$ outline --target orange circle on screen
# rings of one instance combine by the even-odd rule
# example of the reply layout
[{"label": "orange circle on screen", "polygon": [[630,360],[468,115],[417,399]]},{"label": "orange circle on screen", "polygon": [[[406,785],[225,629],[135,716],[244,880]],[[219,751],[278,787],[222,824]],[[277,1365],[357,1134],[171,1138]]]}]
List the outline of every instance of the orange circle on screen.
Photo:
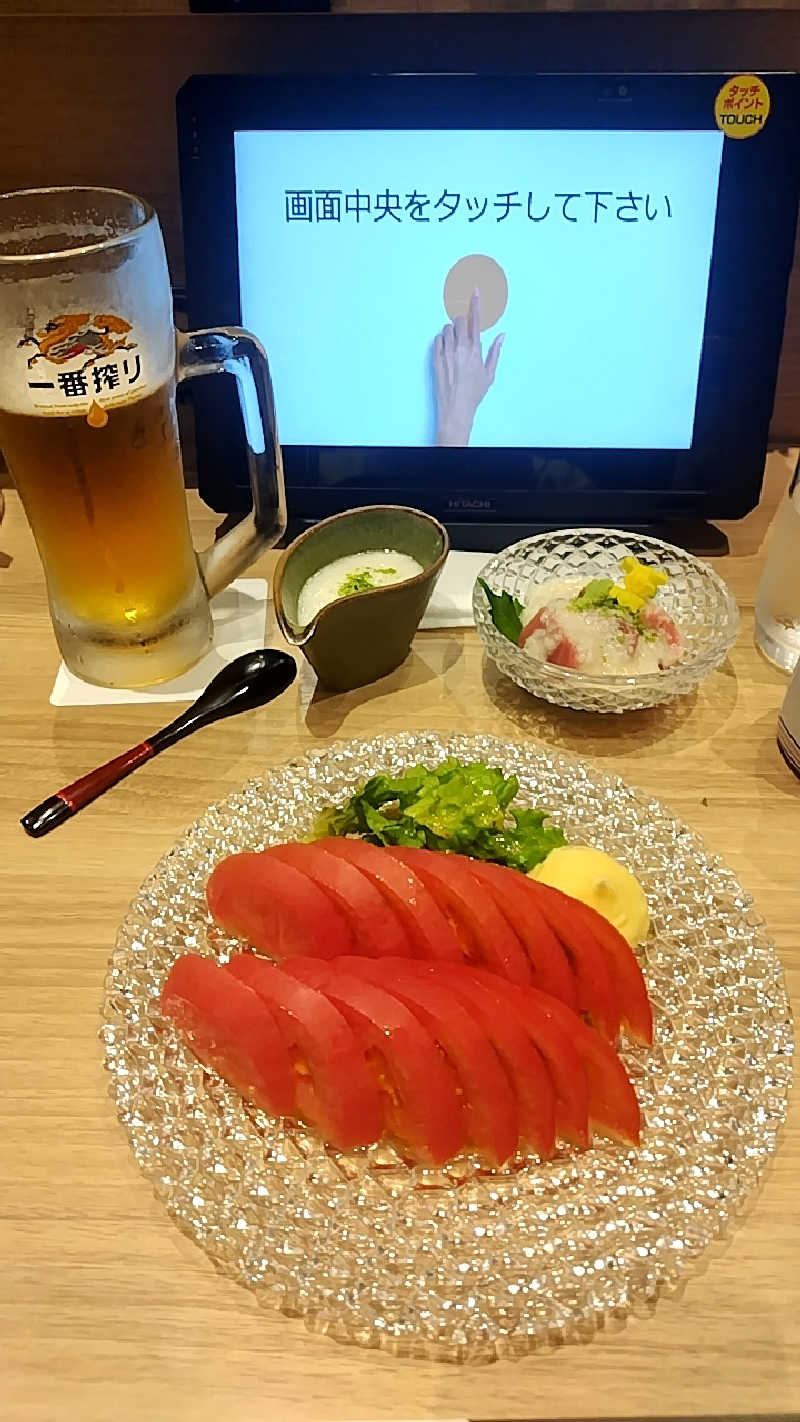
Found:
[{"label": "orange circle on screen", "polygon": [[477,289],[480,295],[480,331],[484,331],[495,325],[505,311],[508,299],[508,284],[504,271],[493,258],[482,254],[473,254],[460,258],[449,271],[445,281],[443,296],[445,309],[452,322],[459,316],[467,316],[473,292]]}]

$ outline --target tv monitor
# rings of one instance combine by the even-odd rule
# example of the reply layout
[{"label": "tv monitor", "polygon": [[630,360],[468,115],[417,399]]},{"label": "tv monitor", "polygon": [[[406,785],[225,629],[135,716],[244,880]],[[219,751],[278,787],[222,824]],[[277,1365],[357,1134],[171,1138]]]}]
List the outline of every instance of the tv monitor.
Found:
[{"label": "tv monitor", "polygon": [[[284,456],[290,517],[305,522],[360,503],[393,502],[421,506],[451,525],[519,529],[544,523],[656,523],[690,517],[739,517],[758,500],[778,365],[797,214],[800,131],[797,76],[655,75],[547,75],[515,76],[195,77],[182,89],[178,105],[189,321],[193,327],[238,323],[253,331],[268,351]],[[200,492],[220,512],[247,506],[247,480],[235,394],[225,380],[196,403]]]}]

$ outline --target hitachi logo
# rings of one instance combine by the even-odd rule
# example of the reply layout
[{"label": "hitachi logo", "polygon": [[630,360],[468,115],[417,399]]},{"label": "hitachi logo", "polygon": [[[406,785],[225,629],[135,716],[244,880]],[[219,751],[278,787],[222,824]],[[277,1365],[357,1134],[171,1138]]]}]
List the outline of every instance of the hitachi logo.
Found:
[{"label": "hitachi logo", "polygon": [[476,511],[491,511],[494,507],[493,500],[476,498],[461,498],[449,498],[447,507],[451,510]]}]

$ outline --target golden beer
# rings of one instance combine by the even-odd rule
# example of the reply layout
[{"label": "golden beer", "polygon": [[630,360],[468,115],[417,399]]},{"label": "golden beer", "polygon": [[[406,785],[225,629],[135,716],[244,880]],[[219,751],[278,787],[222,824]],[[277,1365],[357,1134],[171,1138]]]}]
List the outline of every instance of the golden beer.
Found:
[{"label": "golden beer", "polygon": [[107,423],[97,428],[85,414],[21,414],[0,409],[0,445],[34,531],[55,612],[61,618],[91,626],[95,640],[119,639],[131,645],[162,632],[176,611],[190,599],[198,579],[197,563],[190,537],[176,419],[174,380],[143,397],[102,411]]},{"label": "golden beer", "polygon": [[[283,533],[286,523],[281,457],[267,359],[255,337],[235,326],[177,335],[173,325],[172,294],[161,233],[155,213],[138,197],[112,189],[52,188],[0,194],[0,448],[20,494],[41,557],[56,640],[67,668],[83,680],[108,687],[141,687],[180,676],[214,645],[210,601]],[[191,546],[175,406],[175,382],[222,371],[234,376],[242,405],[254,510],[198,556]]]}]

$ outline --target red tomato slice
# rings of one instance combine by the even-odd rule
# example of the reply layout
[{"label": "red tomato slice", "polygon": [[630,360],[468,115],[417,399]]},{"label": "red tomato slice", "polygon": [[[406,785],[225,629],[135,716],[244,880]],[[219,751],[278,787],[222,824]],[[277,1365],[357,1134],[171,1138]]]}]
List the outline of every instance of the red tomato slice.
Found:
[{"label": "red tomato slice", "polygon": [[161,1008],[187,1038],[195,1054],[203,1064],[212,1068],[243,1096],[273,1115],[293,1114],[295,1107],[295,1083],[287,1049],[272,1016],[257,995],[243,983],[237,981],[212,959],[188,953],[175,962],[162,989]]},{"label": "red tomato slice", "polygon": [[489,1038],[505,1068],[517,1098],[519,1136],[547,1160],[553,1155],[555,1142],[555,1100],[553,1083],[542,1056],[516,1015],[509,1011],[502,999],[483,978],[469,968],[452,965],[412,963],[410,969],[428,980],[445,985],[470,1013]]},{"label": "red tomato slice", "polygon": [[467,1133],[456,1076],[420,1020],[395,996],[341,968],[341,960],[331,964],[318,959],[296,958],[285,970],[322,992],[345,1017],[365,1047],[367,1060],[382,1094],[387,1131],[417,1160],[434,1165],[442,1165],[463,1149]]},{"label": "red tomato slice", "polygon": [[606,1134],[632,1144],[640,1144],[641,1114],[635,1091],[615,1050],[602,1036],[563,1004],[534,989],[517,989],[516,994],[524,1012],[533,1012],[536,1007],[570,1037],[582,1060],[589,1092],[589,1115],[591,1126]]},{"label": "red tomato slice", "polygon": [[345,859],[328,854],[315,843],[288,843],[267,849],[263,852],[308,875],[333,901],[338,909],[350,923],[355,945],[367,956],[412,956],[413,949],[397,914],[375,884]]},{"label": "red tomato slice", "polygon": [[499,865],[463,858],[463,862],[481,887],[491,896],[521,940],[532,968],[534,985],[560,998],[571,1006],[576,1005],[577,995],[575,978],[560,941],[546,921],[542,912],[528,891],[530,881],[521,872]]},{"label": "red tomato slice", "polygon": [[501,1164],[515,1152],[518,1141],[518,1119],[515,1099],[507,1074],[485,1032],[455,998],[449,987],[423,977],[414,960],[351,958],[340,964],[342,968],[383,988],[404,1003],[437,1041],[455,1070],[463,1092],[463,1104],[470,1143],[491,1164]]},{"label": "red tomato slice", "polygon": [[[558,1001],[547,994],[536,993],[531,989],[522,989],[482,970],[474,970],[474,976],[480,979],[493,995],[498,1012],[510,1012],[521,1023],[545,1061],[555,1095],[555,1117],[557,1134],[581,1149],[587,1148],[589,1141],[589,1093],[582,1059],[573,1042],[572,1033],[543,1010],[539,998],[547,1002]],[[568,1015],[565,1021],[581,1023],[581,1019],[569,1008],[561,1004]]]},{"label": "red tomato slice", "polygon": [[309,954],[329,958],[354,951],[353,937],[349,924],[328,895],[305,874],[264,853],[239,853],[221,861],[210,875],[206,889],[208,907],[214,920],[229,933],[245,939],[258,948],[279,959],[296,954]]},{"label": "red tomato slice", "polygon": [[363,840],[343,838],[328,838],[316,842],[321,850],[344,859],[361,871],[384,895],[400,917],[411,942],[413,955],[430,959],[463,962],[463,955],[459,941],[451,925],[421,880],[406,866],[398,862],[386,848],[375,846]]},{"label": "red tomato slice", "polygon": [[362,1046],[344,1017],[323,994],[261,958],[245,952],[232,958],[226,968],[233,978],[252,987],[271,1012],[287,1046],[296,1077],[296,1112],[317,1129],[324,1139],[343,1150],[370,1143],[381,1137],[384,1124],[383,1109],[374,1078],[367,1067]]},{"label": "red tomato slice", "polygon": [[575,909],[576,901],[560,891],[525,876],[531,898],[537,902],[546,920],[558,937],[572,965],[577,983],[578,1008],[587,1014],[594,1025],[612,1042],[616,1041],[619,1034],[621,1015],[615,986],[605,954],[582,914]]},{"label": "red tomato slice", "polygon": [[653,1045],[653,1021],[652,1010],[641,968],[631,946],[613,924],[589,905],[573,899],[575,910],[596,938],[605,954],[620,1009],[621,1020],[636,1040],[647,1045]]},{"label": "red tomato slice", "polygon": [[534,980],[530,963],[517,935],[490,895],[479,885],[462,856],[421,849],[392,848],[389,852],[416,873],[448,916],[454,921],[469,961],[482,964],[511,980],[530,984]]}]

